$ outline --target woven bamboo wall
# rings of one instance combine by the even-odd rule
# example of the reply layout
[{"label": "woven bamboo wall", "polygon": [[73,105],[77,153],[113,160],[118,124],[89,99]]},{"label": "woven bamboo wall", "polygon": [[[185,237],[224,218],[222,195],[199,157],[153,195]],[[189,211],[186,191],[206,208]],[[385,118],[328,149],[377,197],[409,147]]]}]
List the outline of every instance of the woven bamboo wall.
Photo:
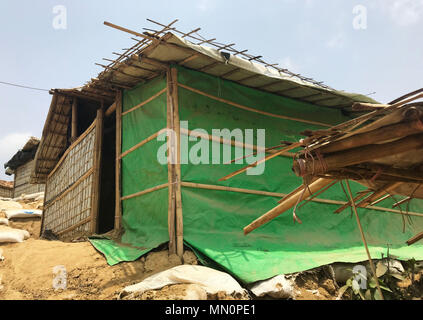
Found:
[{"label": "woven bamboo wall", "polygon": [[44,212],[43,231],[50,230],[59,235],[71,236],[74,234],[84,232],[89,233],[91,229],[91,219],[92,199],[93,177],[94,149],[96,137],[96,133],[95,126],[91,126],[83,136],[84,137],[71,146],[60,161],[57,167],[52,172],[47,179],[46,200]]},{"label": "woven bamboo wall", "polygon": [[12,198],[13,196],[13,189],[7,188],[3,188],[5,187],[0,186],[0,197],[8,198]]},{"label": "woven bamboo wall", "polygon": [[14,174],[15,184],[14,192],[13,197],[18,197],[24,194],[29,194],[41,192],[44,192],[45,188],[45,184],[30,184],[29,179],[30,181],[30,175],[34,165],[34,159],[21,166],[16,169]]}]

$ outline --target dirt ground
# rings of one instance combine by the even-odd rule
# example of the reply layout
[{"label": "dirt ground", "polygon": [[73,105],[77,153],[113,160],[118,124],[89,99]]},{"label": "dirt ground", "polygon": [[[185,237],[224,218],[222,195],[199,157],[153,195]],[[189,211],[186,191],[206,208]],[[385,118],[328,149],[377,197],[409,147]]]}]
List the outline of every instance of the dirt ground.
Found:
[{"label": "dirt ground", "polygon": [[[154,274],[182,264],[181,259],[175,255],[169,255],[167,250],[155,251],[151,252],[137,261],[122,263],[115,266],[109,266],[104,257],[88,241],[70,242],[52,241],[39,239],[40,219],[10,221],[10,227],[22,229],[30,232],[31,238],[21,243],[0,244],[0,257],[4,256],[4,260],[0,262],[0,300],[12,300],[19,299],[30,300],[34,299],[51,300],[110,300],[117,299],[122,289],[127,286],[137,283]],[[295,279],[295,300],[335,300],[338,295],[339,288],[325,270],[321,268],[313,271],[299,274]],[[159,290],[153,290],[134,297],[135,299],[148,300],[158,299],[163,300],[181,299],[190,285],[177,285],[167,286]],[[398,285],[404,293],[404,298],[412,299],[420,296],[423,291],[423,275],[417,275],[413,284],[407,279]],[[54,273],[53,268],[57,266],[64,266],[67,273],[67,290],[53,290]],[[198,264],[196,257],[191,251],[186,251],[183,258],[185,264]],[[207,299],[222,300],[244,299],[247,297],[233,297],[220,293]]]}]

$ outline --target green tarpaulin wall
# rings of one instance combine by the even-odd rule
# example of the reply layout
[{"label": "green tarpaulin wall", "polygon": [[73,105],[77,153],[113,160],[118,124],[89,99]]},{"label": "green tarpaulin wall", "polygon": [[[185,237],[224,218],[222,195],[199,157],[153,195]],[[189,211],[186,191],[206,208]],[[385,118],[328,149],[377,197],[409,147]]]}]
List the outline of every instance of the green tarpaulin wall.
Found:
[{"label": "green tarpaulin wall", "polygon": [[[340,205],[310,202],[297,211],[303,223],[293,223],[292,209],[247,236],[243,235],[242,228],[275,206],[280,198],[236,192],[201,189],[183,186],[181,191],[184,228],[184,241],[201,257],[205,256],[218,266],[247,283],[269,278],[278,274],[297,272],[335,262],[359,262],[367,259],[355,219],[348,209],[337,215],[333,213]],[[219,182],[218,179],[248,164],[223,164],[223,144],[204,140],[200,142],[181,135],[181,150],[188,150],[190,163],[184,165],[184,152],[182,152],[181,178],[182,182],[233,187],[287,194],[303,182],[291,172],[292,158],[278,157],[266,162],[263,174],[257,175],[241,174],[225,182]],[[302,137],[298,134],[305,129],[317,129],[322,127],[312,124],[277,118],[236,107],[179,86],[178,92],[180,121],[187,121],[187,129],[197,131],[201,129],[212,135],[212,129],[241,129],[244,134],[246,129],[265,129],[266,147],[278,145],[281,140],[296,141]],[[132,260],[168,241],[168,189],[164,188],[144,195],[123,201],[123,225],[125,232],[121,241],[131,245],[119,245],[110,240],[92,239],[93,245],[105,254],[110,264]],[[216,97],[269,113],[333,125],[347,120],[339,110],[323,108],[249,88],[205,74],[178,67],[178,82]],[[369,209],[358,209],[373,258],[379,258],[386,253],[389,244],[390,253],[402,259],[423,259],[423,246],[419,244],[407,248],[405,241],[423,229],[423,218],[413,216],[411,224],[407,222],[404,234],[402,216],[394,213]],[[166,165],[161,165],[157,159],[157,152],[166,141],[154,139],[122,158],[122,194],[126,196],[166,183],[168,178]],[[166,93],[162,93],[158,98],[123,116],[122,125],[122,153],[166,126]],[[166,78],[158,78],[125,92],[123,98],[123,111],[126,111],[151,97],[166,87]],[[318,198],[346,201],[346,197],[338,183]],[[412,200],[409,211],[423,212],[422,201]],[[204,163],[193,164],[191,160],[205,154]],[[395,200],[388,199],[378,205],[389,208]],[[232,159],[241,150],[232,146]],[[363,190],[362,186],[353,183],[353,191]],[[220,157],[211,151],[220,148]],[[244,152],[250,155],[251,149]]]}]

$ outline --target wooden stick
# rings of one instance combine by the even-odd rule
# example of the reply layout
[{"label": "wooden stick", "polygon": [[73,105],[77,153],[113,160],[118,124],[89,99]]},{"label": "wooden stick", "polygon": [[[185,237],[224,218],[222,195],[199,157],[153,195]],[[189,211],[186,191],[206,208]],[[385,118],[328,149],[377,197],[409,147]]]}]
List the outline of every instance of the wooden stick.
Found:
[{"label": "wooden stick", "polygon": [[272,154],[265,157],[253,163],[228,175],[224,177],[219,179],[218,181],[225,181],[239,174],[244,172],[253,167],[255,167],[260,164],[271,159],[283,154],[284,153],[291,150],[296,148],[302,145],[302,143],[298,142],[291,144],[291,145],[281,149]]},{"label": "wooden stick", "polygon": [[91,221],[91,233],[98,233],[98,220],[100,204],[101,176],[102,145],[103,141],[103,126],[104,112],[102,108],[97,110],[96,124],[96,135],[94,152],[93,173],[92,201]]},{"label": "wooden stick", "polygon": [[373,111],[376,109],[386,108],[390,106],[391,105],[381,104],[366,103],[360,102],[355,102],[354,104],[353,102],[352,109],[354,111]]},{"label": "wooden stick", "polygon": [[176,155],[175,174],[176,182],[175,186],[176,204],[176,247],[178,256],[182,258],[184,250],[183,243],[183,214],[182,210],[181,187],[181,164],[180,145],[181,141],[180,136],[180,128],[179,109],[178,86],[178,76],[177,69],[173,67],[170,71],[172,88],[171,97],[173,100],[174,129],[176,134]]},{"label": "wooden stick", "polygon": [[137,144],[126,151],[120,154],[119,158],[121,159],[137,149],[149,142],[153,140],[159,135],[165,131],[167,129],[161,129],[161,130],[155,133],[149,137],[143,140]]},{"label": "wooden stick", "polygon": [[298,192],[289,197],[286,197],[280,204],[263,215],[244,228],[244,234],[246,235],[264,224],[272,220],[296,205],[298,201],[301,196],[305,199],[334,181],[333,180],[320,178],[311,184],[307,187],[305,186]]},{"label": "wooden stick", "polygon": [[85,219],[68,228],[58,232],[55,234],[59,235],[59,236],[69,232],[91,221],[92,219],[93,218],[89,217]]},{"label": "wooden stick", "polygon": [[420,233],[410,239],[406,242],[409,246],[421,240],[422,238],[423,240],[423,232]]},{"label": "wooden stick", "polygon": [[[366,190],[365,192],[361,192],[353,199],[355,203],[356,202],[366,196],[370,193],[370,190]],[[347,208],[351,206],[351,201],[348,202],[339,208],[333,213],[338,214],[345,210]]]},{"label": "wooden stick", "polygon": [[372,194],[368,197],[363,200],[359,203],[358,202],[357,207],[361,207],[362,208],[366,207],[374,202],[381,197],[388,193],[392,191],[402,184],[402,182],[396,182],[392,183],[389,183],[385,185],[381,188],[377,190]]},{"label": "wooden stick", "polygon": [[77,104],[77,98],[75,98],[73,99],[72,110],[72,115],[71,120],[72,118],[71,133],[71,143],[72,143],[77,139],[78,131],[78,123],[77,119],[78,115]]},{"label": "wooden stick", "polygon": [[108,117],[113,114],[116,110],[116,102],[115,102],[106,110],[105,115],[105,117]]},{"label": "wooden stick", "polygon": [[196,93],[207,97],[212,99],[232,106],[245,110],[276,118],[295,121],[305,123],[317,125],[321,126],[330,127],[328,124],[314,121],[301,119],[297,118],[284,116],[263,111],[253,108],[242,105],[225,99],[217,97],[199,90],[179,83],[178,86]]},{"label": "wooden stick", "polygon": [[400,206],[400,205],[409,201],[413,198],[411,197],[407,197],[399,201],[393,205],[392,204],[392,208],[394,208]]},{"label": "wooden stick", "polygon": [[381,295],[382,299],[384,299],[383,294],[380,287],[378,278],[376,274],[376,270],[371,257],[365,237],[362,227],[354,200],[352,194],[348,179],[347,181],[346,179],[347,188],[351,203],[354,212],[356,217],[357,222],[360,232],[363,243],[365,247],[368,258],[372,272],[374,276],[379,294]]},{"label": "wooden stick", "polygon": [[156,98],[158,97],[165,92],[166,92],[167,88],[165,88],[159,91],[159,92],[155,94],[151,97],[137,105],[126,111],[122,113],[122,117],[123,116],[143,106],[152,101]]},{"label": "wooden stick", "polygon": [[221,191],[235,192],[242,193],[257,195],[261,195],[279,198],[284,196],[285,198],[286,194],[280,193],[270,192],[259,190],[247,189],[231,187],[214,185],[204,184],[195,183],[189,182],[181,182],[182,187],[183,187],[212,190]]},{"label": "wooden stick", "polygon": [[[189,135],[216,142],[222,144],[233,145],[231,146],[247,149],[253,150],[258,152],[262,152],[274,154],[279,151],[277,150],[268,149],[256,146],[257,145],[246,144],[242,142],[235,140],[224,139],[223,137],[219,136],[215,136],[207,134],[194,130],[190,130],[183,128],[179,129],[183,135]],[[295,154],[287,152],[283,152],[283,153],[279,155],[287,157],[293,158]]]},{"label": "wooden stick", "polygon": [[126,196],[120,198],[121,202],[122,201],[130,199],[144,195],[161,189],[165,188],[169,186],[169,183],[165,183],[142,191]]},{"label": "wooden stick", "polygon": [[116,112],[116,143],[115,148],[116,152],[115,171],[115,214],[114,229],[118,231],[121,227],[122,212],[121,195],[121,185],[122,181],[121,176],[121,165],[122,127],[122,92],[123,91],[119,90],[116,96],[116,100],[114,104]]},{"label": "wooden stick", "polygon": [[167,83],[167,128],[171,130],[171,136],[167,135],[167,145],[168,167],[168,182],[169,186],[168,193],[168,223],[169,245],[169,254],[176,254],[176,219],[175,221],[176,213],[176,202],[175,183],[176,179],[175,170],[175,165],[173,161],[175,159],[174,154],[174,143],[173,139],[174,121],[174,112],[173,99],[171,95],[172,91],[172,76],[169,68],[166,75]]}]

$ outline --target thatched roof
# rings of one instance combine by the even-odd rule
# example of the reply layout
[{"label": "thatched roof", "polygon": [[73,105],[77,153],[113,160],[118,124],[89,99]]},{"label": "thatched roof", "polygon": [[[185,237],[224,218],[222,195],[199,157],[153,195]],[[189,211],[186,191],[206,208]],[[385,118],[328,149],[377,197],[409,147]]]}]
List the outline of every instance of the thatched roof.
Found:
[{"label": "thatched roof", "polygon": [[[12,171],[21,166],[34,159],[37,149],[39,145],[40,141],[38,138],[32,137],[25,143],[25,144],[22,149],[19,150],[9,161],[4,164],[4,169],[10,168]],[[10,172],[10,170],[7,171]]]}]

